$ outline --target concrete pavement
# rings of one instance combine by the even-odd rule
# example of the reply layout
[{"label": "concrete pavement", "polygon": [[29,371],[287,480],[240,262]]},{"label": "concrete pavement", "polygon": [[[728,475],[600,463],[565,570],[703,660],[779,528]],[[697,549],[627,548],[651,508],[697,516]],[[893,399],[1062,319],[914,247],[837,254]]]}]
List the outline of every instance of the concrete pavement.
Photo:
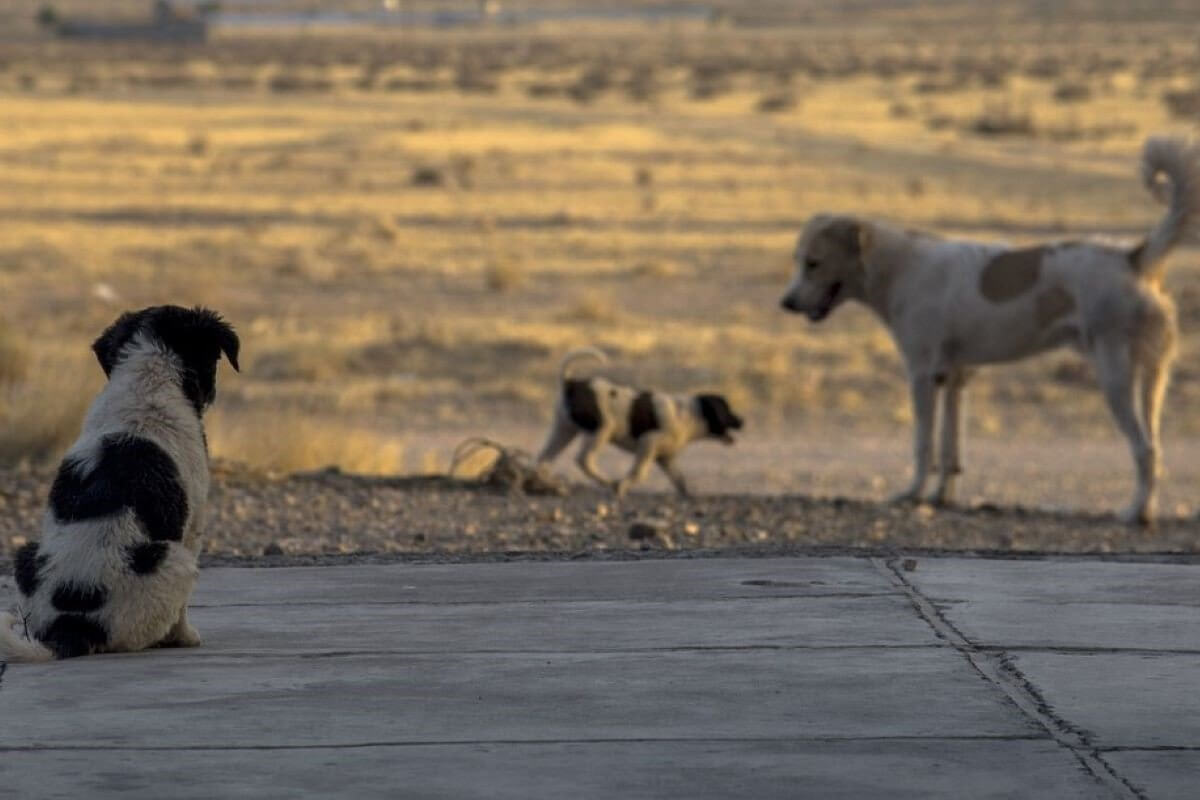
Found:
[{"label": "concrete pavement", "polygon": [[[319,796],[437,798],[963,798],[1192,798],[1200,794],[1200,566],[1177,563],[1118,563],[1083,559],[1005,560],[920,557],[911,571],[899,560],[806,557],[208,569],[202,575],[191,618],[207,641],[201,649],[86,658],[46,665],[11,665],[0,683],[0,797],[276,797]],[[11,600],[11,579],[0,592]]]}]

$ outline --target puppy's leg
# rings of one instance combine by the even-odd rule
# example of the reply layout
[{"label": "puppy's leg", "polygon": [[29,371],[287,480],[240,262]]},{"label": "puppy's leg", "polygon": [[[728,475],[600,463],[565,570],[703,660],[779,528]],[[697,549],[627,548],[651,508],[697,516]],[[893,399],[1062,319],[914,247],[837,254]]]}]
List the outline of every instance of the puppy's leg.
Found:
[{"label": "puppy's leg", "polygon": [[941,443],[939,461],[939,482],[930,499],[936,505],[947,505],[954,502],[955,481],[962,470],[960,451],[963,428],[962,420],[965,401],[966,372],[962,370],[953,370],[948,374],[943,387],[941,415]]},{"label": "puppy's leg", "polygon": [[557,413],[552,427],[536,459],[537,463],[547,463],[552,461],[568,447],[578,433],[578,429],[568,420]]},{"label": "puppy's leg", "polygon": [[1102,341],[1097,344],[1093,355],[1102,391],[1118,426],[1129,442],[1137,473],[1137,486],[1131,503],[1117,515],[1120,520],[1127,523],[1148,523],[1153,513],[1158,465],[1158,456],[1136,414],[1134,372],[1128,341]]},{"label": "puppy's leg", "polygon": [[931,375],[920,372],[913,372],[910,378],[910,388],[912,397],[914,421],[914,476],[908,488],[892,496],[889,501],[894,503],[915,501],[920,499],[930,468],[933,445],[933,434],[937,396],[937,387]]},{"label": "puppy's leg", "polygon": [[656,459],[658,464],[671,481],[680,496],[687,498],[691,496],[684,476],[675,462],[673,457],[665,456],[660,456]]},{"label": "puppy's leg", "polygon": [[633,464],[628,474],[616,483],[615,490],[618,497],[623,497],[631,486],[636,483],[644,480],[657,455],[660,436],[651,433],[646,433],[638,441],[638,446]]},{"label": "puppy's leg", "polygon": [[165,647],[196,647],[202,643],[201,637],[195,629],[187,620],[187,607],[186,602],[181,609],[177,620],[171,629],[161,641],[158,646]]},{"label": "puppy's leg", "polygon": [[595,462],[598,453],[611,437],[611,428],[601,428],[591,435],[579,449],[575,462],[584,473],[598,483],[608,488],[615,488],[615,483],[609,478],[601,473]]}]

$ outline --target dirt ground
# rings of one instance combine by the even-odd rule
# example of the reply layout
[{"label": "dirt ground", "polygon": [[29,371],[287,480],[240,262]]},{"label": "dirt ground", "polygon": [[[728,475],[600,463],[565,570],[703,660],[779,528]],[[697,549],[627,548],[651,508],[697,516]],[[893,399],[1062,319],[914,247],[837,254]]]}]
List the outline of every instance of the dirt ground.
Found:
[{"label": "dirt ground", "polygon": [[[699,496],[677,500],[660,476],[621,502],[587,485],[566,458],[557,467],[573,484],[568,496],[524,496],[484,488],[473,481],[435,476],[356,476],[330,471],[284,477],[217,464],[205,550],[210,559],[239,556],[316,557],[364,553],[470,555],[556,554],[583,555],[633,550],[810,550],[814,548],[1037,552],[1042,553],[1200,553],[1200,520],[1196,519],[1194,488],[1200,475],[1200,440],[1174,441],[1167,453],[1170,471],[1163,496],[1163,518],[1151,529],[1117,525],[1108,512],[1125,502],[1131,486],[1126,453],[1114,434],[1110,441],[1005,442],[991,439],[971,443],[972,460],[962,482],[963,509],[893,508],[880,501],[907,476],[907,446],[902,439],[847,436],[840,440],[813,430],[787,441],[752,437],[735,447],[696,445],[683,460]],[[52,472],[24,470],[0,475],[0,556],[35,534]],[[614,455],[603,464],[614,474],[627,462]]]}]

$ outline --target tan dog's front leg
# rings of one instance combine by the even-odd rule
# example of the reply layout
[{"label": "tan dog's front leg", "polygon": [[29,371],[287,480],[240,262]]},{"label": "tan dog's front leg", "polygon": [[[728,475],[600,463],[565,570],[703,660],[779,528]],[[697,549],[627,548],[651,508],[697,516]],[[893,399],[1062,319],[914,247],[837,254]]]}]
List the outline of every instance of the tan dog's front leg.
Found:
[{"label": "tan dog's front leg", "polygon": [[672,482],[679,495],[686,498],[691,497],[691,494],[689,490],[684,476],[675,463],[673,457],[665,456],[660,456],[657,460],[660,467]]},{"label": "tan dog's front leg", "polygon": [[937,396],[937,387],[931,375],[916,372],[910,379],[915,430],[914,437],[914,476],[908,488],[892,496],[889,501],[893,503],[912,502],[920,499],[930,469],[932,454],[934,420]]},{"label": "tan dog's front leg", "polygon": [[644,480],[658,452],[659,437],[653,434],[646,434],[639,440],[634,462],[628,474],[616,483],[614,488],[618,497],[623,497],[631,486],[638,482]]},{"label": "tan dog's front leg", "polygon": [[181,609],[178,620],[159,644],[162,647],[198,647],[202,642],[200,635],[189,623],[187,619],[187,607],[186,602]]},{"label": "tan dog's front leg", "polygon": [[962,470],[960,452],[962,433],[962,420],[965,397],[964,391],[967,375],[962,369],[949,372],[943,387],[941,417],[941,441],[938,485],[930,497],[930,501],[937,505],[948,505],[954,503],[955,483]]}]

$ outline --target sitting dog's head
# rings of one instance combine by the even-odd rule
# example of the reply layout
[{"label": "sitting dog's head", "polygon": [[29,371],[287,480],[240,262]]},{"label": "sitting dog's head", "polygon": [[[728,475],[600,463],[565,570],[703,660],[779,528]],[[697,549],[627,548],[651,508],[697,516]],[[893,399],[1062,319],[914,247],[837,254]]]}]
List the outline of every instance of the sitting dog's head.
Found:
[{"label": "sitting dog's head", "polygon": [[782,307],[788,311],[806,314],[813,322],[822,320],[843,301],[860,293],[865,282],[863,256],[869,244],[868,227],[852,217],[823,215],[812,217],[800,235],[793,257],[796,268],[795,277],[781,300]]},{"label": "sitting dog's head", "polygon": [[162,305],[123,314],[93,343],[92,348],[106,374],[110,377],[132,350],[130,346],[140,342],[150,343],[167,351],[178,360],[182,390],[199,415],[215,399],[215,379],[217,362],[223,352],[233,368],[238,371],[239,339],[231,326],[214,311],[199,307],[191,309],[170,305]]},{"label": "sitting dog's head", "polygon": [[733,412],[728,402],[723,396],[715,394],[702,394],[695,397],[697,407],[706,424],[709,437],[718,439],[728,444],[732,445],[735,441],[730,431],[739,430],[743,427],[743,420]]}]

